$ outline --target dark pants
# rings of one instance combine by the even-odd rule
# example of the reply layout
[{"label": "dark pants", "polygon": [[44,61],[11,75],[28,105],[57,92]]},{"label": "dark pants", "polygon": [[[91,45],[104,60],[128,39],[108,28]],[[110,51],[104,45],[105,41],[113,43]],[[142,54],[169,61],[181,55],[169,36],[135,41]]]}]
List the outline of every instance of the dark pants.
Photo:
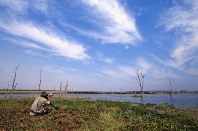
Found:
[{"label": "dark pants", "polygon": [[51,111],[50,110],[46,108],[47,109],[44,109],[40,112],[34,112],[33,110],[29,110],[36,115],[42,115],[47,114]]}]

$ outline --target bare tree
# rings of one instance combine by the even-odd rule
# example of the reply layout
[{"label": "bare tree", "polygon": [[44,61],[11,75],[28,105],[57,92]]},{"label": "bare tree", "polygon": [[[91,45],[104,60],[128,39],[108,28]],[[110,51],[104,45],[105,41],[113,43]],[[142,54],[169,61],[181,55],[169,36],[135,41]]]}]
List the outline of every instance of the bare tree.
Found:
[{"label": "bare tree", "polygon": [[39,93],[41,89],[40,86],[41,88],[41,84],[42,80],[41,82],[42,77],[42,73],[43,69],[41,67],[40,71],[40,75],[39,88]]},{"label": "bare tree", "polygon": [[69,84],[67,79],[65,86],[65,92],[66,94],[68,90],[68,86]]},{"label": "bare tree", "polygon": [[63,82],[60,82],[60,92],[62,90],[62,86]]},{"label": "bare tree", "polygon": [[144,79],[145,75],[139,72],[138,68],[136,71],[137,79],[136,77],[137,82],[140,87],[141,97],[142,99],[142,93],[144,85]]},{"label": "bare tree", "polygon": [[17,70],[19,66],[19,64],[17,67],[13,69],[14,71],[14,76],[13,77],[11,76],[13,79],[11,93],[11,97],[12,99],[12,95],[15,89],[16,89],[17,83],[15,83],[16,79]]},{"label": "bare tree", "polygon": [[69,86],[68,81],[67,79],[65,86],[65,91],[69,90],[68,89],[68,84]]},{"label": "bare tree", "polygon": [[170,90],[170,97],[172,97],[172,84],[169,77],[167,75],[167,78],[170,84],[171,89]]},{"label": "bare tree", "polygon": [[62,95],[63,98],[62,87],[63,82],[60,82],[60,91]]}]

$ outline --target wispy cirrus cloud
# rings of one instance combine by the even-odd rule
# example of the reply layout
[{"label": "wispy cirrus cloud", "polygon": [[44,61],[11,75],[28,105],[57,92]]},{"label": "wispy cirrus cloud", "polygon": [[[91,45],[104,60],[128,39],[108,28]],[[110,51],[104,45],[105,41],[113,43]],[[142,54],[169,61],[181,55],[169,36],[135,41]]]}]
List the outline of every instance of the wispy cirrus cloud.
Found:
[{"label": "wispy cirrus cloud", "polygon": [[104,54],[100,52],[96,52],[96,59],[97,59],[102,62],[109,64],[113,64],[117,61],[113,58],[111,57],[108,57],[104,56]]},{"label": "wispy cirrus cloud", "polygon": [[177,74],[175,74],[172,70],[160,67],[156,65],[156,64],[145,59],[140,57],[135,60],[134,61],[132,64],[128,65],[122,65],[116,66],[112,68],[105,68],[101,69],[101,73],[106,76],[113,79],[119,79],[132,80],[136,78],[137,77],[136,72],[137,69],[142,73],[145,75],[146,75],[146,79],[164,79],[168,76],[167,75],[172,78],[180,78],[181,76]]},{"label": "wispy cirrus cloud", "polygon": [[[135,22],[135,18],[127,12],[121,4],[116,0],[81,0],[87,5],[89,12],[87,13],[91,13],[93,19],[98,19],[98,22],[94,22],[93,24],[98,27],[101,31],[91,31],[79,30],[79,31],[84,33],[82,34],[87,34],[92,37],[98,39],[102,40],[103,43],[116,43],[129,44],[133,44],[138,41],[143,39],[142,38],[138,30]],[[89,11],[92,10],[91,12]]]},{"label": "wispy cirrus cloud", "polygon": [[125,77],[123,76],[124,74],[118,70],[106,68],[103,68],[101,71],[101,73],[104,75],[101,75],[106,77],[107,76],[109,77],[107,78],[118,79]]},{"label": "wispy cirrus cloud", "polygon": [[30,42],[25,40],[10,38],[0,38],[3,40],[11,42],[11,43],[19,45],[25,47],[35,49],[37,49],[48,50],[40,46],[39,45],[32,42]]},{"label": "wispy cirrus cloud", "polygon": [[[102,74],[104,74],[112,78],[123,78],[130,79],[132,77],[136,77],[136,70],[139,69],[143,74],[147,74],[152,72],[151,68],[153,65],[146,60],[142,58],[137,58],[133,64],[133,65],[130,66],[126,65],[120,65],[110,69],[108,68],[103,68],[102,70]],[[150,76],[154,76],[153,74],[149,74]]]},{"label": "wispy cirrus cloud", "polygon": [[47,14],[48,10],[48,2],[50,1],[46,0],[34,0],[32,1],[34,9],[38,10]]},{"label": "wispy cirrus cloud", "polygon": [[198,32],[198,1],[194,0],[190,1],[186,0],[183,0],[182,3],[176,5],[171,8],[165,12],[162,16],[158,25],[159,26],[163,26],[165,30],[165,31],[169,32],[170,31],[174,31],[175,33],[175,46],[170,53],[170,58],[165,61],[162,62],[167,65],[184,71],[187,73],[191,74],[193,74],[187,71],[190,68],[196,68],[198,67],[194,67],[198,64],[198,57],[197,59],[198,53],[198,36],[197,38]]},{"label": "wispy cirrus cloud", "polygon": [[86,52],[87,49],[81,44],[76,41],[72,40],[73,39],[68,39],[65,37],[60,33],[55,32],[55,31],[50,29],[46,27],[41,26],[28,21],[20,21],[13,19],[8,22],[2,21],[0,21],[0,29],[12,35],[19,37],[32,40],[41,44],[43,48],[47,48],[49,50],[55,55],[57,55],[69,58],[76,60],[85,60],[89,58],[90,58],[88,54]]},{"label": "wispy cirrus cloud", "polygon": [[141,58],[138,58],[135,64],[137,65],[135,66],[143,72],[141,73],[147,74],[151,68],[152,66],[153,65],[146,60],[140,57]]},{"label": "wispy cirrus cloud", "polygon": [[18,1],[12,0],[0,0],[0,6],[3,6],[9,8],[10,11],[11,9],[12,13],[21,14],[25,14],[29,6],[29,2],[24,0],[16,0]]},{"label": "wispy cirrus cloud", "polygon": [[45,0],[35,0],[31,1],[21,0],[14,1],[12,0],[1,0],[0,2],[0,6],[6,7],[7,8],[11,11],[13,11],[11,12],[18,15],[22,15],[20,14],[24,15],[28,13],[28,9],[32,8],[30,9],[34,10],[38,10],[42,12],[47,13],[48,9],[48,5],[49,1]]},{"label": "wispy cirrus cloud", "polygon": [[113,64],[115,61],[115,59],[111,58],[105,58],[101,60],[109,64]]},{"label": "wispy cirrus cloud", "polygon": [[[2,18],[0,21],[0,30],[12,36],[8,38],[10,42],[23,46],[36,49],[42,49],[49,52],[54,54],[55,55],[66,57],[75,60],[86,60],[90,58],[90,56],[86,53],[87,49],[80,43],[73,39],[69,38],[65,34],[61,33],[54,27],[41,25],[37,24],[31,20],[28,20],[22,16],[20,16],[21,14],[28,15],[27,13],[28,9],[39,10],[45,13],[47,13],[48,5],[48,1],[41,0],[31,1],[25,1],[21,0],[15,1],[7,0],[4,0],[0,1],[0,6],[5,7],[1,13],[0,14]],[[31,54],[34,52],[29,50],[25,52]]]},{"label": "wispy cirrus cloud", "polygon": [[41,56],[41,53],[30,50],[26,50],[22,52],[26,53],[25,54],[33,56]]}]

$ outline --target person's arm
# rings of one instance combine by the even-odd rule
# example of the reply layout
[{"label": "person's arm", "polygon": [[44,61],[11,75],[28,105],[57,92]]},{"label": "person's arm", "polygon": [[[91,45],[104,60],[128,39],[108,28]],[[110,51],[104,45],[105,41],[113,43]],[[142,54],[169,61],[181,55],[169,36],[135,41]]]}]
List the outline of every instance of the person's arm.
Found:
[{"label": "person's arm", "polygon": [[50,104],[50,101],[48,100],[47,99],[46,104]]},{"label": "person's arm", "polygon": [[50,101],[48,96],[43,99],[44,104],[48,105],[49,103],[50,105]]},{"label": "person's arm", "polygon": [[50,96],[48,94],[47,99],[49,102],[50,100]]},{"label": "person's arm", "polygon": [[51,97],[53,96],[52,93],[49,93],[47,97],[47,100],[50,102]]}]

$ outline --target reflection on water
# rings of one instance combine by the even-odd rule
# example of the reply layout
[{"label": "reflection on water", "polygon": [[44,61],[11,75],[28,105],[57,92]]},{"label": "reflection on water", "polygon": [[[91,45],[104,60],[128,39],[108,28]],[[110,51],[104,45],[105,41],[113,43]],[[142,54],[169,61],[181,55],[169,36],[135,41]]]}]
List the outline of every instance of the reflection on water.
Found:
[{"label": "reflection on water", "polygon": [[[189,105],[194,106],[198,106],[198,94],[173,94],[171,98],[169,94],[143,94],[143,98],[141,100],[141,97],[133,97],[137,94],[66,94],[63,96],[68,97],[74,97],[87,98],[105,100],[117,101],[126,102],[131,102],[144,103],[149,103],[160,104],[165,103],[173,105],[177,107],[179,107]],[[25,97],[36,97],[40,95],[38,94],[13,94],[12,98]],[[0,94],[0,98],[5,98],[6,95],[4,94]],[[54,94],[55,98],[56,97],[62,96],[62,94]],[[11,97],[9,96],[11,95],[7,95],[7,98]]]}]

